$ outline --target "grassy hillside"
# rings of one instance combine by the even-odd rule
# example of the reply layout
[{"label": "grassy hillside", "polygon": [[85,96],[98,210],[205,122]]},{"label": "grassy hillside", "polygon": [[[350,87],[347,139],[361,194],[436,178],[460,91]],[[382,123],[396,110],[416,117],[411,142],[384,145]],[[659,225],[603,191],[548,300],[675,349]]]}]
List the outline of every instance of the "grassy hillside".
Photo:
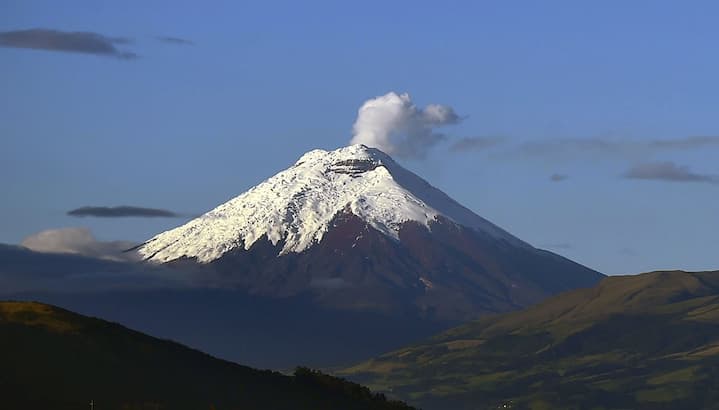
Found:
[{"label": "grassy hillside", "polygon": [[719,272],[690,273],[674,271],[606,278],[596,287],[568,292],[522,311],[487,318],[450,330],[423,343],[399,350],[339,372],[341,374],[429,409],[468,409],[499,408],[505,404],[514,408],[549,409],[634,409],[719,408]]},{"label": "grassy hillside", "polygon": [[85,409],[93,399],[96,409],[388,409],[410,409],[402,403],[386,401],[381,395],[374,395],[364,387],[300,367],[292,377],[268,371],[261,371],[220,360],[170,341],[160,340],[102,320],[87,317],[45,304],[22,302],[0,302],[0,409]]}]

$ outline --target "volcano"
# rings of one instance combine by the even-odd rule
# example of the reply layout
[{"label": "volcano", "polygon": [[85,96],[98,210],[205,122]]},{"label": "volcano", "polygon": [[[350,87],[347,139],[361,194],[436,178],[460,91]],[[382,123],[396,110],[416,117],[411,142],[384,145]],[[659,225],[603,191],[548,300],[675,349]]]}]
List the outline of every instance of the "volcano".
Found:
[{"label": "volcano", "polygon": [[603,278],[602,274],[548,251],[535,248],[466,208],[379,150],[362,145],[353,145],[332,151],[314,150],[305,154],[291,167],[186,224],[159,234],[136,248],[145,261],[180,266],[192,265],[203,272],[202,279],[210,285],[243,289],[253,294],[275,297],[308,297],[315,303],[334,308],[414,315],[438,321],[462,321],[486,314],[513,310],[533,304],[553,294],[571,289],[592,286]]}]

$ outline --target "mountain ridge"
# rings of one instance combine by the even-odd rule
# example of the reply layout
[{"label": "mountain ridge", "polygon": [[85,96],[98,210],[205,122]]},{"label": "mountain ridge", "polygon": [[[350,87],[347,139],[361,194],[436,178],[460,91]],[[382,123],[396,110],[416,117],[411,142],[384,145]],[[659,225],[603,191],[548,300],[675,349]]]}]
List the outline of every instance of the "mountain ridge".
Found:
[{"label": "mountain ridge", "polygon": [[348,368],[337,373],[407,400],[426,409],[459,409],[496,408],[505,404],[517,409],[534,408],[572,409],[579,408],[630,409],[714,408],[719,395],[719,358],[719,271],[697,272],[657,271],[636,275],[606,278],[594,287],[565,292],[523,310],[486,317],[441,333],[431,338]]},{"label": "mountain ridge", "polygon": [[144,409],[148,408],[195,409],[202,408],[289,409],[412,409],[402,403],[388,400],[359,385],[304,368],[298,368],[292,377],[275,372],[255,369],[219,359],[171,341],[158,339],[107,321],[77,314],[57,307],[35,302],[0,301],[0,364],[3,370],[0,376],[0,407],[12,409],[67,409],[86,408],[91,399],[99,409]]}]

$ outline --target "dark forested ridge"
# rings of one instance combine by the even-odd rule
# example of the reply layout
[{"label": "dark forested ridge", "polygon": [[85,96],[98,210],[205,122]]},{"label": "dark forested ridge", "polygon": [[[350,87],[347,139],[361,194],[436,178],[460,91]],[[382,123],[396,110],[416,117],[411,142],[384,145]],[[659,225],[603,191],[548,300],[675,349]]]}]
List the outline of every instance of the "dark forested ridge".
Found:
[{"label": "dark forested ridge", "polygon": [[411,409],[402,403],[389,401],[361,386],[305,368],[298,368],[292,377],[275,372],[258,370],[218,359],[170,341],[157,339],[109,322],[76,314],[50,305],[28,302],[0,302],[0,409],[86,409],[92,399],[95,410],[112,409],[402,409]]},{"label": "dark forested ridge", "polygon": [[697,272],[667,271],[620,277],[608,277],[595,287],[565,293],[522,311],[489,317],[452,329],[424,342],[404,348],[345,370],[340,374],[428,409],[476,409],[509,407],[519,409],[693,409],[719,407],[719,272]]}]

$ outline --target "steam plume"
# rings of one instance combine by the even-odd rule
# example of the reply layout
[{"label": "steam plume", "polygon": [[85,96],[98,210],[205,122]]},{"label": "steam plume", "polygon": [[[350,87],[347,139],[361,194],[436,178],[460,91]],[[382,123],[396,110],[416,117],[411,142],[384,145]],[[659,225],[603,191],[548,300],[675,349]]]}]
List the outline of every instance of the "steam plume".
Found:
[{"label": "steam plume", "polygon": [[412,157],[422,158],[432,146],[444,139],[445,135],[435,131],[435,128],[460,122],[461,118],[457,115],[451,107],[432,103],[424,108],[418,108],[407,93],[400,94],[390,92],[384,95],[365,101],[358,111],[358,115],[353,127],[352,144],[363,144],[377,148],[389,154],[407,158]]}]

